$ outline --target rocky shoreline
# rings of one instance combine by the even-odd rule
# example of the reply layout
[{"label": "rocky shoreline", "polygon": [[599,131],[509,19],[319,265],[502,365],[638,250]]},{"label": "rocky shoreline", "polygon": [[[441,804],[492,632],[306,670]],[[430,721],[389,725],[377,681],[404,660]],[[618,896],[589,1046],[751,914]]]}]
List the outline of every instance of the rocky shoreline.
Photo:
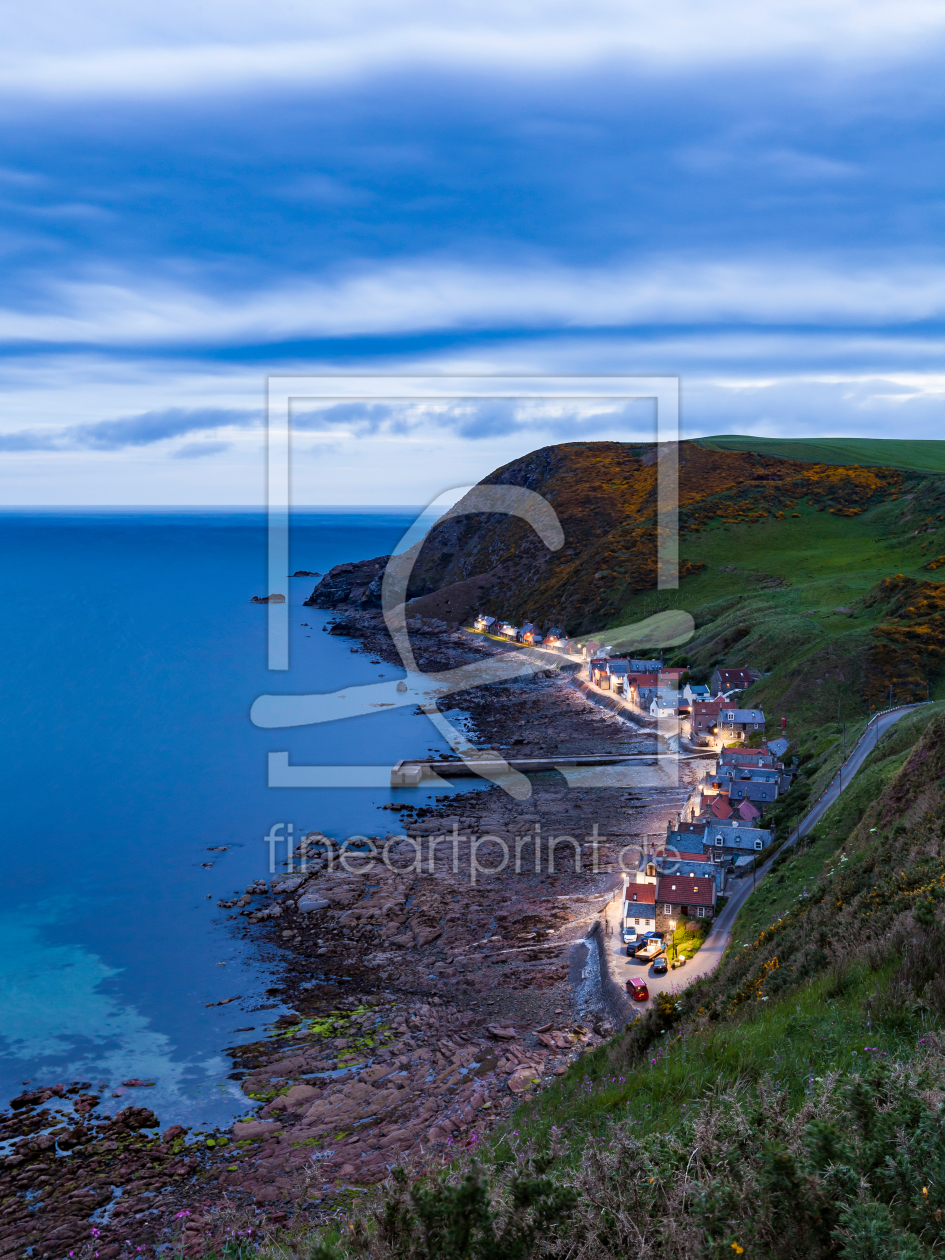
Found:
[{"label": "rocky shoreline", "polygon": [[[112,1119],[95,1119],[96,1098],[82,1082],[23,1098],[0,1122],[4,1191],[0,1228],[0,1258],[30,1247],[36,1260],[60,1260],[85,1248],[105,1260],[139,1247],[146,1253],[180,1233],[176,1246],[190,1256],[222,1243],[229,1230],[281,1225],[300,1213],[318,1220],[331,1211],[342,1188],[376,1185],[400,1162],[423,1167],[477,1144],[517,1103],[567,1071],[583,1051],[614,1032],[608,1011],[588,1003],[581,982],[587,951],[584,938],[621,882],[616,863],[622,849],[654,840],[688,791],[576,779],[569,784],[553,771],[533,777],[531,797],[518,801],[492,784],[442,796],[433,804],[385,806],[370,849],[341,861],[337,842],[314,831],[285,874],[251,885],[231,910],[234,928],[251,936],[282,971],[277,997],[290,1009],[263,1040],[229,1048],[234,1078],[258,1109],[226,1134],[194,1135],[176,1126],[159,1134],[157,1117],[145,1108],[128,1108]],[[653,752],[653,735],[588,701],[551,662],[546,672],[452,697],[451,705],[468,713],[478,744],[526,756]],[[435,620],[413,617],[408,623],[418,660],[427,673],[448,669],[503,647]],[[344,598],[326,629],[349,634],[356,650],[397,665],[397,655],[378,611]],[[334,569],[322,583],[339,587]]]}]

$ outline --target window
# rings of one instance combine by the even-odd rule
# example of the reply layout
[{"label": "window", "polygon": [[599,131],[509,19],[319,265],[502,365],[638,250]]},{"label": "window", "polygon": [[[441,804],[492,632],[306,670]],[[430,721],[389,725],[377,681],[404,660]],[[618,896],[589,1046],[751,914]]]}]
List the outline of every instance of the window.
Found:
[{"label": "window", "polygon": [[707,907],[703,906],[698,906],[697,917],[702,918],[706,917],[707,911]]},{"label": "window", "polygon": [[664,915],[670,915],[672,912],[672,908],[671,904],[664,904],[663,911]]},{"label": "window", "polygon": [[723,844],[723,840],[722,836],[717,836],[715,840],[716,847],[721,847]]},{"label": "window", "polygon": [[641,922],[640,918],[636,918],[634,921],[636,925],[639,925]]},{"label": "window", "polygon": [[762,842],[760,839],[756,839],[754,843],[755,850],[762,850]]}]

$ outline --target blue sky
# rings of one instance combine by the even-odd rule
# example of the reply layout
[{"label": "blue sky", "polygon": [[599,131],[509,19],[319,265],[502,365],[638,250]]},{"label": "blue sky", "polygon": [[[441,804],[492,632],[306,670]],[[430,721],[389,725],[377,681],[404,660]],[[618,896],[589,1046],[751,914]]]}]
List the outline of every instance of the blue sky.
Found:
[{"label": "blue sky", "polygon": [[[267,373],[676,373],[682,378],[684,433],[941,435],[945,387],[941,358],[945,296],[942,61],[945,9],[928,3],[644,3],[352,4],[337,14],[305,14],[295,4],[151,7],[94,3],[84,13],[39,0],[0,58],[0,250],[4,266],[0,316],[0,490],[8,502],[256,502],[262,495],[261,405]],[[437,452],[442,475],[473,481],[513,446],[494,443],[495,425],[447,423],[429,415],[400,452],[365,428],[342,457],[324,444],[299,448],[300,485],[313,501],[413,502],[440,492],[417,452]],[[535,445],[562,438],[559,422],[506,437]],[[620,433],[649,437],[647,414],[628,408]]]}]

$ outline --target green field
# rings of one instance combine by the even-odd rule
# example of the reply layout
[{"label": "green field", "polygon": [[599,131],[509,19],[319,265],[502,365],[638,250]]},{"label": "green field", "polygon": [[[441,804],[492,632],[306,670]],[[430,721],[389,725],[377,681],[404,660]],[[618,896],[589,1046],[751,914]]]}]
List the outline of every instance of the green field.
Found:
[{"label": "green field", "polygon": [[[637,592],[612,619],[613,624],[630,624],[666,607],[691,612],[697,628],[691,642],[674,651],[692,667],[693,682],[706,682],[717,665],[756,667],[764,676],[744,697],[746,703],[762,707],[772,727],[785,717],[795,752],[810,746],[824,762],[824,773],[835,768],[842,744],[840,724],[846,724],[848,745],[852,745],[871,711],[889,704],[891,682],[893,703],[925,698],[925,676],[918,683],[922,695],[897,688],[897,675],[880,677],[869,663],[877,642],[873,631],[890,617],[887,605],[875,595],[882,580],[898,574],[939,584],[945,569],[927,570],[928,561],[945,552],[945,479],[927,476],[916,479],[902,498],[879,503],[856,517],[844,517],[801,503],[795,514],[746,523],[715,522],[680,538],[681,558],[704,567],[681,581],[678,590]],[[945,681],[939,657],[930,661],[927,673],[930,699],[945,698]]]},{"label": "green field", "polygon": [[854,438],[793,439],[723,435],[700,439],[699,444],[709,449],[748,452],[808,462],[843,465],[847,464],[894,467],[913,471],[945,473],[945,440],[913,440]]}]

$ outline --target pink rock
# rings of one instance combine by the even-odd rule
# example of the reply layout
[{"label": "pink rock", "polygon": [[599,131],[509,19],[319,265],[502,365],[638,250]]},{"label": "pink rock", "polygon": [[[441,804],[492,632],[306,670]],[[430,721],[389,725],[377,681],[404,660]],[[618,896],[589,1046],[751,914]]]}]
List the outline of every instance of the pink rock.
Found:
[{"label": "pink rock", "polygon": [[304,1104],[317,1097],[319,1092],[316,1088],[305,1084],[301,1084],[291,1088],[285,1096],[285,1106],[291,1110],[297,1110]]},{"label": "pink rock", "polygon": [[499,1040],[512,1040],[516,1039],[518,1035],[514,1029],[510,1027],[504,1027],[496,1025],[487,1025],[485,1031],[493,1038]]},{"label": "pink rock", "polygon": [[240,1121],[235,1123],[232,1128],[232,1135],[235,1140],[257,1140],[266,1138],[279,1132],[281,1127],[278,1121],[252,1121]]},{"label": "pink rock", "polygon": [[530,1067],[521,1067],[511,1074],[508,1080],[508,1089],[514,1094],[525,1093],[539,1083],[540,1079],[534,1069]]}]

